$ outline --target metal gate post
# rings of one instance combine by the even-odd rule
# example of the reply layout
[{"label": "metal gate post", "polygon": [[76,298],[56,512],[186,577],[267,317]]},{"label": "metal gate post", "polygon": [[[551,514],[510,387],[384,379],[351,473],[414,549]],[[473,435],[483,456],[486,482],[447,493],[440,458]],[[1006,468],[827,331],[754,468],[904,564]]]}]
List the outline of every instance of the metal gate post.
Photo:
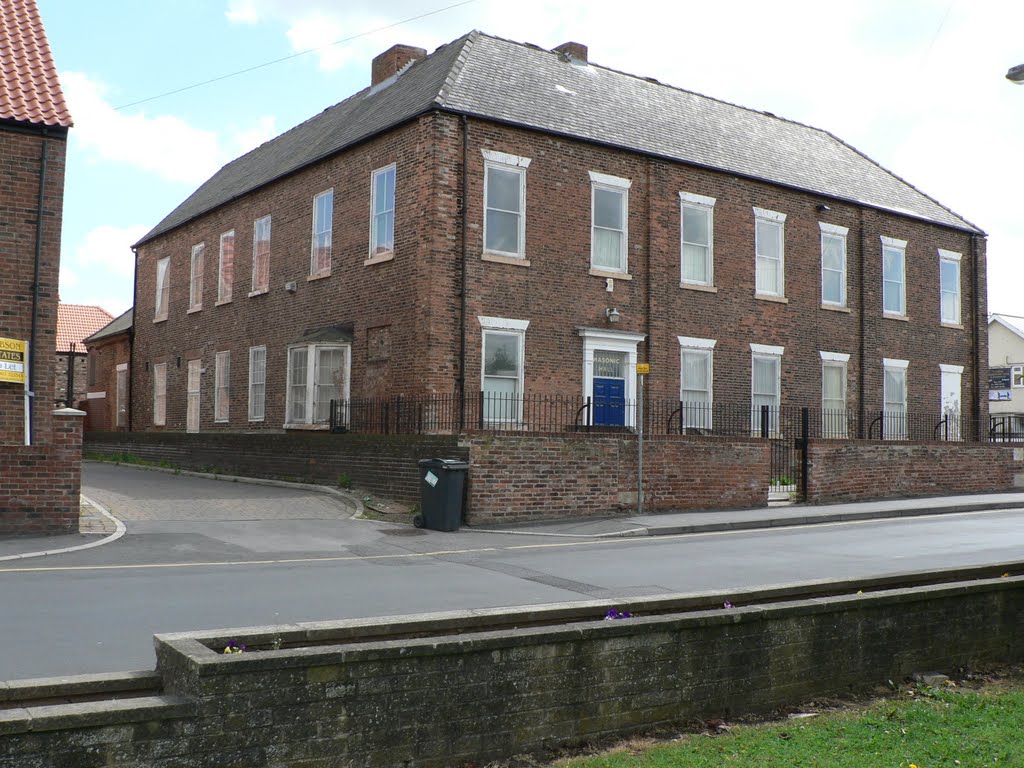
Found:
[{"label": "metal gate post", "polygon": [[807,493],[809,458],[808,454],[809,440],[809,408],[804,406],[801,410],[801,431],[798,443],[801,454],[801,470],[800,489],[801,501],[807,502]]}]

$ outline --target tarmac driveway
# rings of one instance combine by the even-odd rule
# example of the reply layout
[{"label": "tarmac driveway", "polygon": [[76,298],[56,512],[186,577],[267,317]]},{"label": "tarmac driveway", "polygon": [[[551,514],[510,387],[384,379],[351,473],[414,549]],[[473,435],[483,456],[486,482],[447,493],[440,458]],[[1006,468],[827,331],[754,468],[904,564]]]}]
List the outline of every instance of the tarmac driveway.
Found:
[{"label": "tarmac driveway", "polygon": [[355,507],[341,498],[304,489],[228,481],[97,462],[83,462],[82,493],[97,501],[123,522],[158,522],[181,521],[213,522],[220,521],[328,520],[348,519],[355,511]]}]

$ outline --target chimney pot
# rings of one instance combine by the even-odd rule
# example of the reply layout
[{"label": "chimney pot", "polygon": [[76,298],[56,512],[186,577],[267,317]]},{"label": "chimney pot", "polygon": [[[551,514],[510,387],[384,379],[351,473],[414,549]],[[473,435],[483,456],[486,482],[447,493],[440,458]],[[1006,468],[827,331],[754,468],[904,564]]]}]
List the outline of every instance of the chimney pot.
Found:
[{"label": "chimney pot", "polygon": [[419,60],[426,57],[426,49],[408,45],[398,44],[375,57],[372,63],[371,86],[375,86],[397,73],[411,61]]},{"label": "chimney pot", "polygon": [[588,63],[588,46],[575,42],[567,42],[554,48],[555,52],[563,54],[573,61],[581,63]]}]

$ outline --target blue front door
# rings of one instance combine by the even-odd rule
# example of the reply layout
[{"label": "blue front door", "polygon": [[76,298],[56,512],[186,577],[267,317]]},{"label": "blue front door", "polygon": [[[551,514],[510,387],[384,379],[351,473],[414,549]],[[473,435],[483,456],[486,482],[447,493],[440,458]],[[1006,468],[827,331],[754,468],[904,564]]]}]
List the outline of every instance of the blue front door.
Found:
[{"label": "blue front door", "polygon": [[593,423],[597,426],[625,426],[625,380],[616,378],[595,378],[593,380],[594,418]]}]

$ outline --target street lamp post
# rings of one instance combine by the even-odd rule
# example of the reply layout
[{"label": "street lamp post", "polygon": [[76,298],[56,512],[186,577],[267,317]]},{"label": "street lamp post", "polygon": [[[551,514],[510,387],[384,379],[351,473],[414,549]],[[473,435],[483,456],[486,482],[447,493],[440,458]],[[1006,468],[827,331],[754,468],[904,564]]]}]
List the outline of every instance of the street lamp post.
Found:
[{"label": "street lamp post", "polygon": [[1009,69],[1006,75],[1007,79],[1017,84],[1024,84],[1024,63],[1013,67]]}]

